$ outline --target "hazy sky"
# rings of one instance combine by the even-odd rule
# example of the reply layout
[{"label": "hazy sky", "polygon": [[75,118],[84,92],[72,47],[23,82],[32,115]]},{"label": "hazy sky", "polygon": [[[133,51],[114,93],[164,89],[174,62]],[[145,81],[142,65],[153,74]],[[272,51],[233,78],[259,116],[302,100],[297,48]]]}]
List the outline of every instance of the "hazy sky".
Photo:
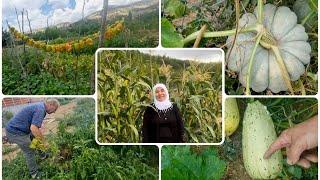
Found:
[{"label": "hazy sky", "polygon": [[[53,25],[65,22],[74,22],[80,20],[82,17],[82,9],[84,1],[86,2],[85,6],[84,15],[86,16],[92,13],[102,9],[103,4],[103,0],[8,0],[2,0],[2,22],[4,27],[7,27],[6,20],[8,21],[10,25],[18,29],[17,18],[16,19],[15,7],[17,10],[19,15],[19,19],[21,22],[21,12],[23,9],[28,10],[29,18],[30,19],[32,28],[35,29],[46,27],[47,23],[47,17],[49,17],[49,25]],[[109,0],[109,5],[124,5],[129,4],[134,2],[143,1],[141,0]],[[26,26],[28,24],[25,16],[25,24]],[[25,26],[26,32],[30,27]]]},{"label": "hazy sky", "polygon": [[222,62],[223,58],[222,52],[221,50],[217,50],[197,49],[182,49],[178,50],[172,49],[165,49],[161,50],[138,50],[141,52],[148,54],[154,55],[158,55],[163,56],[163,55],[182,60],[194,60],[204,62]]}]

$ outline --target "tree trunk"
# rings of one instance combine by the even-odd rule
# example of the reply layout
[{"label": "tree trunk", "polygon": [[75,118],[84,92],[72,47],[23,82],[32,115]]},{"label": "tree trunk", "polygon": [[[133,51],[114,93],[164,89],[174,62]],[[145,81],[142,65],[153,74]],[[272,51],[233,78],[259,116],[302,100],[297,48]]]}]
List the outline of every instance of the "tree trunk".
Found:
[{"label": "tree trunk", "polygon": [[26,11],[27,18],[29,26],[30,34],[32,34],[32,30],[30,20],[28,16],[28,11]]},{"label": "tree trunk", "polygon": [[102,13],[101,16],[101,22],[100,33],[99,42],[99,46],[98,46],[99,48],[103,46],[104,35],[106,23],[107,17],[108,1],[109,0],[104,0]]},{"label": "tree trunk", "polygon": [[[104,39],[104,35],[106,23],[107,17],[108,4],[108,0],[104,0],[103,5],[103,9],[101,13],[101,21],[100,34],[98,48],[102,47],[103,45]],[[91,75],[91,89],[94,94],[95,88],[95,58],[93,58],[93,63],[94,61]]]},{"label": "tree trunk", "polygon": [[15,7],[15,11],[18,25],[20,32],[22,32],[19,19],[17,9]]}]

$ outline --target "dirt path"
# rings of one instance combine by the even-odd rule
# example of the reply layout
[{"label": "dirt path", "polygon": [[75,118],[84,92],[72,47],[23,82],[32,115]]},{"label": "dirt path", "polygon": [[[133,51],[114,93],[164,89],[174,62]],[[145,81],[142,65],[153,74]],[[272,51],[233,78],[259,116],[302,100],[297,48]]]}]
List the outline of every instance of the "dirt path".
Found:
[{"label": "dirt path", "polygon": [[72,112],[73,110],[76,106],[76,102],[72,101],[71,102],[67,104],[60,107],[59,108],[54,114],[51,114],[47,115],[44,121],[43,128],[41,129],[43,134],[46,136],[47,135],[52,133],[56,134],[57,132],[59,121]]},{"label": "dirt path", "polygon": [[[55,113],[47,115],[44,120],[41,130],[44,135],[45,136],[47,136],[49,134],[56,134],[57,132],[59,121],[63,119],[66,115],[70,114],[76,106],[76,102],[75,101],[71,101],[70,103],[63,105],[61,105]],[[10,149],[7,151],[12,151],[8,153],[7,153],[4,155],[2,155],[2,159],[5,160],[13,160],[20,151],[20,150],[16,144],[3,143],[2,152],[4,152],[4,149]],[[3,127],[2,131],[3,133],[2,134],[3,136],[5,131]]]}]

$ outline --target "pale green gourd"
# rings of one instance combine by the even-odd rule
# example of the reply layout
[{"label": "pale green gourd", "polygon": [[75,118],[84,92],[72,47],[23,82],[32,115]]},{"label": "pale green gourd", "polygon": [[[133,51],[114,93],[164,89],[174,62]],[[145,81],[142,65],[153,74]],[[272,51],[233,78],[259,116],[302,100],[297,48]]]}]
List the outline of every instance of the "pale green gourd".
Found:
[{"label": "pale green gourd", "polygon": [[[310,60],[311,47],[309,43],[307,42],[308,36],[303,26],[297,23],[297,15],[287,7],[277,7],[271,4],[266,4],[263,8],[263,27],[266,32],[267,36],[263,36],[254,58],[250,80],[250,88],[257,92],[261,92],[268,89],[275,93],[282,91],[287,91],[288,87],[281,73],[282,73],[274,53],[270,47],[270,45],[276,46],[279,50],[285,66],[291,81],[295,81],[299,79],[301,75],[305,72],[305,65],[309,64]],[[228,36],[227,43],[228,51],[226,57],[230,57],[227,62],[228,69],[238,72],[239,76],[239,80],[244,87],[246,86],[246,76],[248,72],[249,59],[254,46],[257,34],[252,32],[247,33],[239,33],[233,47],[232,47],[234,36]],[[257,10],[256,8],[254,14],[250,13],[244,14],[239,21],[239,29],[257,24]]]},{"label": "pale green gourd", "polygon": [[239,124],[240,118],[240,116],[238,107],[236,98],[227,98],[225,101],[225,110],[224,108],[225,116],[225,130],[226,136],[230,136],[231,135],[235,132]]},{"label": "pale green gourd", "polygon": [[269,159],[264,159],[263,157],[268,148],[272,143],[277,138],[273,122],[267,108],[258,101],[252,102],[254,103],[249,103],[247,107],[244,115],[243,124],[242,139],[243,159],[244,165],[247,172],[251,178],[256,179],[272,179],[278,176],[282,169],[282,156],[280,151],[275,152]]}]

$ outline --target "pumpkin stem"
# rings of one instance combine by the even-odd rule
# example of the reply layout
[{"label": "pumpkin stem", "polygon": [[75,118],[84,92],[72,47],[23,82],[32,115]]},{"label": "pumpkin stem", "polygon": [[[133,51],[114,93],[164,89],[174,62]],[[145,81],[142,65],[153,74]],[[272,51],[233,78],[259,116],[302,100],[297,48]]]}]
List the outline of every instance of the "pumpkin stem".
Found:
[{"label": "pumpkin stem", "polygon": [[258,23],[262,24],[263,22],[263,0],[258,0],[257,9],[258,7],[258,16],[257,14]]},{"label": "pumpkin stem", "polygon": [[263,34],[261,31],[258,35],[258,37],[255,43],[255,45],[253,51],[251,52],[248,68],[246,75],[246,95],[250,95],[250,85],[251,77],[253,62],[256,51],[259,44],[262,38]]},{"label": "pumpkin stem", "polygon": [[[236,34],[237,29],[234,29],[230,30],[223,31],[209,32],[204,32],[202,37],[205,38],[219,37],[228,36]],[[238,29],[238,33],[255,32],[259,32],[259,26],[255,25],[251,26],[250,26],[240,29]],[[200,32],[201,30],[193,33],[186,37],[183,41],[184,44],[188,44],[189,42],[194,41]]]},{"label": "pumpkin stem", "polygon": [[262,35],[263,33],[262,38],[260,42],[261,46],[267,49],[271,49],[272,46],[276,46],[277,44],[277,42],[272,35],[267,29],[263,28],[262,33]]},{"label": "pumpkin stem", "polygon": [[274,53],[276,57],[276,60],[280,68],[282,76],[287,86],[287,87],[292,95],[294,94],[294,93],[291,83],[290,77],[285,65],[283,59],[281,55],[278,47],[276,46],[271,46],[271,48]]}]

